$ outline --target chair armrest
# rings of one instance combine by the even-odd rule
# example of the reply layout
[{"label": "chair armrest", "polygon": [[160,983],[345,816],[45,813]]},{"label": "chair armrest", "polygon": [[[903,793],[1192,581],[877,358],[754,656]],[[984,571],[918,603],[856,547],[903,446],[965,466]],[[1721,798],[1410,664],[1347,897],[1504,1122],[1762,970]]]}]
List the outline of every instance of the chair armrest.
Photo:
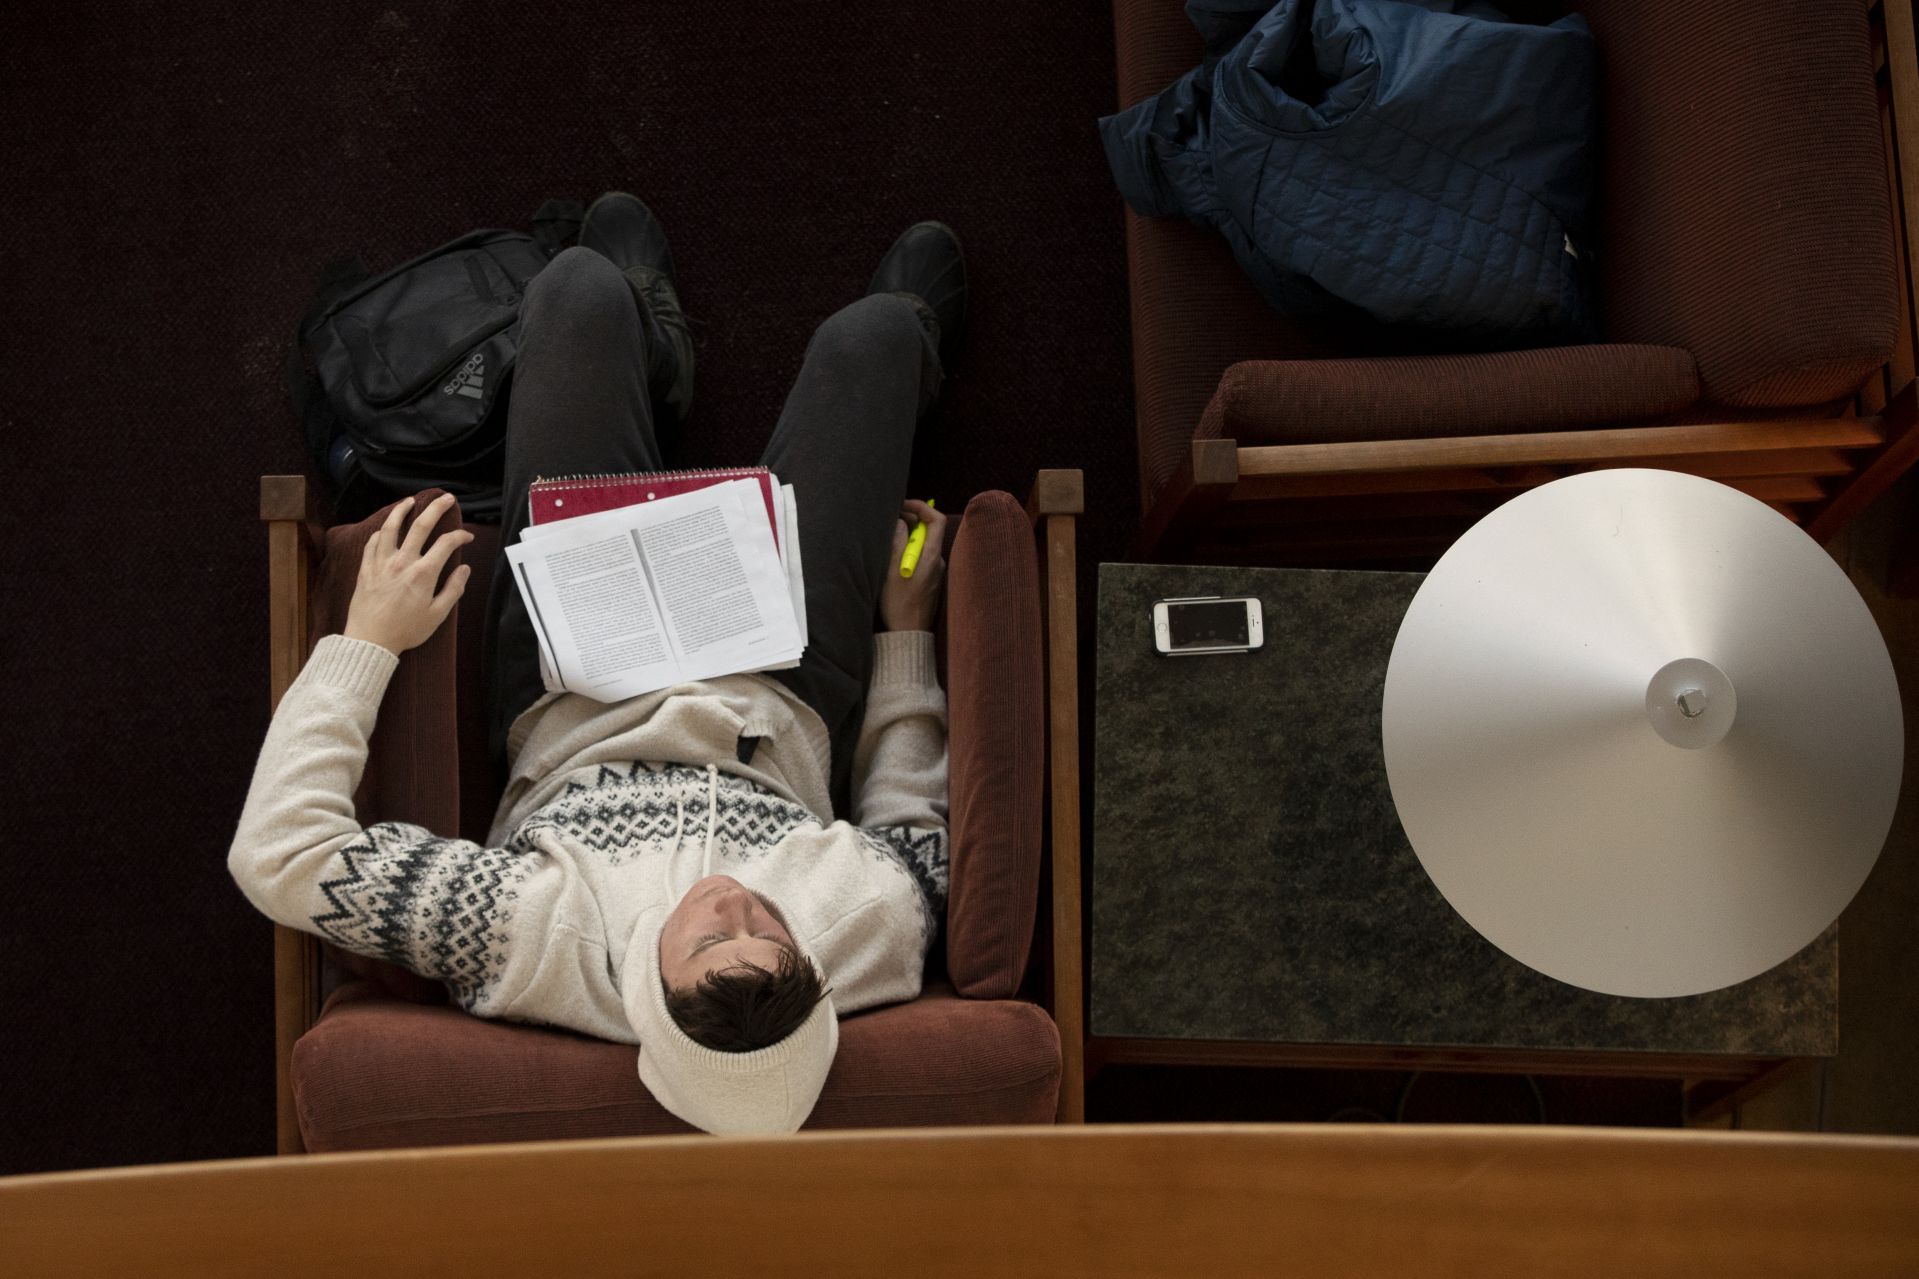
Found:
[{"label": "chair armrest", "polygon": [[[457,832],[460,817],[457,746],[457,625],[443,623],[426,641],[402,654],[384,695],[355,804],[362,825],[391,821],[414,823],[436,832]],[[324,551],[312,587],[310,641],[344,630],[367,543],[396,504],[389,504],[360,522],[332,527],[324,534]],[[461,530],[463,518],[456,504],[439,518],[435,534]],[[422,489],[403,529],[428,508],[442,490]],[[463,554],[456,550],[443,570],[441,582],[461,564]]]},{"label": "chair armrest", "polygon": [[946,944],[948,973],[956,991],[967,998],[1004,999],[1016,995],[1028,966],[1038,897],[1044,812],[1046,707],[1040,590],[1031,523],[1018,501],[1007,492],[993,491],[976,495],[966,507],[953,542],[946,583],[950,869]]},{"label": "chair armrest", "polygon": [[[443,625],[426,643],[404,655],[386,692],[354,807],[362,822],[412,821],[438,831],[458,828],[458,760],[453,748],[456,700],[454,627]],[[366,542],[385,520],[390,505],[357,524],[324,528],[305,476],[262,476],[259,508],[269,536],[270,693],[274,708],[303,668],[317,638],[343,629]],[[275,1007],[279,1153],[303,1151],[290,1080],[293,1046],[318,1019],[323,971],[318,939],[309,933],[275,925]],[[346,964],[350,972],[376,979],[384,988],[417,999],[430,998],[436,985],[393,965],[357,958]],[[415,741],[448,742],[445,752],[411,750]],[[429,505],[439,490],[421,492],[413,519]],[[462,522],[457,506],[443,527],[457,530]],[[461,556],[456,552],[445,571],[456,569]]]},{"label": "chair armrest", "polygon": [[1084,511],[1084,474],[1076,469],[1040,471],[1026,509],[1037,526],[1045,622],[1049,753],[1050,875],[1051,903],[1046,987],[1053,1019],[1059,1033],[1062,1070],[1056,1118],[1062,1124],[1084,1123],[1085,1037],[1082,930],[1078,623],[1076,517]]},{"label": "chair armrest", "polygon": [[324,532],[319,520],[317,505],[305,475],[263,475],[260,480],[260,519],[268,526],[269,556],[270,705],[276,709],[284,693],[298,675],[308,655],[307,612],[309,579],[323,544]]},{"label": "chair armrest", "polygon": [[[309,584],[322,535],[313,494],[304,475],[264,475],[260,484],[260,515],[269,532],[269,656],[270,706],[275,710],[307,660]],[[291,1075],[293,1047],[317,1019],[320,1003],[320,964],[316,937],[275,923],[274,950],[276,1102],[276,1152],[293,1155],[304,1151]]]},{"label": "chair armrest", "polygon": [[1479,354],[1312,360],[1243,361],[1226,369],[1194,435],[1196,439],[1228,438],[1246,446],[1489,435],[1570,429],[1645,420],[1691,408],[1700,394],[1692,355],[1676,347],[1612,344]]}]

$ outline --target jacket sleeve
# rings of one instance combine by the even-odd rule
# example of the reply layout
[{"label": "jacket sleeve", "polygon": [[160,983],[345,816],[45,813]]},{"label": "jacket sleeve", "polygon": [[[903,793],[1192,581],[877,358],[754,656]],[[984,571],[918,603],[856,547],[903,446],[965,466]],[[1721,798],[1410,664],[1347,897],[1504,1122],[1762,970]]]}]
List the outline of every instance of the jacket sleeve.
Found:
[{"label": "jacket sleeve", "polygon": [[932,921],[943,919],[947,884],[948,746],[946,700],[936,678],[933,633],[925,631],[900,631],[875,634],[875,654],[862,729],[855,751],[852,784],[853,818],[869,845],[897,859],[918,884]]},{"label": "jacket sleeve", "polygon": [[274,714],[228,856],[228,869],[249,901],[276,922],[322,936],[345,949],[398,964],[426,977],[444,980],[460,1005],[477,1013],[496,1003],[505,969],[504,932],[508,902],[524,908],[523,890],[548,857],[529,843],[498,850],[435,835],[418,825],[385,822],[363,829],[356,820],[352,796],[363,774],[376,713],[399,658],[378,645],[334,635],[322,639]]}]

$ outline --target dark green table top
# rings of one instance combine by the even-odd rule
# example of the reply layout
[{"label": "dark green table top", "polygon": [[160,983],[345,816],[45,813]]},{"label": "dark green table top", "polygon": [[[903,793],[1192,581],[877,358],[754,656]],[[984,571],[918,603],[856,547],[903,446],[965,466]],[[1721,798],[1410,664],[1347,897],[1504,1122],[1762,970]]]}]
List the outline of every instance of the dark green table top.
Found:
[{"label": "dark green table top", "polygon": [[[1630,999],[1574,988],[1520,964],[1486,941],[1450,907],[1421,867],[1399,824],[1386,779],[1379,728],[1385,673],[1398,626],[1424,575],[1409,573],[1105,564],[1099,566],[1089,1028],[1093,1035],[1333,1044],[1617,1050],[1762,1056],[1825,1056],[1837,1051],[1837,925],[1792,959],[1751,981],[1700,996]],[[1265,612],[1266,646],[1253,653],[1170,658],[1155,651],[1150,610],[1155,599],[1210,594],[1259,596]]]}]

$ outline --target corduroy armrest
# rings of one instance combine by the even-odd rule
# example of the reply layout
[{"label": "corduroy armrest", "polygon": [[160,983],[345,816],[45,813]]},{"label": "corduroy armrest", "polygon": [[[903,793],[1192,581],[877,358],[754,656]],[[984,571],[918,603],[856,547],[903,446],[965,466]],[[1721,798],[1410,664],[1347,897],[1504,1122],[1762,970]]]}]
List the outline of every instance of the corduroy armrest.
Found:
[{"label": "corduroy armrest", "polygon": [[1486,354],[1241,362],[1227,368],[1195,434],[1199,438],[1230,438],[1245,446],[1522,433],[1619,424],[1677,412],[1694,404],[1699,392],[1692,356],[1679,348],[1629,345],[1593,345]]},{"label": "corduroy armrest", "polygon": [[995,491],[976,495],[966,508],[950,552],[945,609],[949,727],[950,865],[946,950],[949,979],[960,995],[976,999],[1006,999],[1016,995],[1028,962],[1037,906],[1045,778],[1045,689],[1036,543],[1023,506],[1008,493]]},{"label": "corduroy armrest", "polygon": [[[355,815],[363,826],[392,821],[415,823],[437,833],[457,831],[460,808],[459,758],[456,746],[457,680],[456,625],[444,624],[422,645],[403,653],[382,701],[361,782],[354,796]],[[394,507],[390,504],[356,524],[336,526],[326,531],[324,556],[310,594],[309,643],[344,630],[366,545]],[[337,951],[341,965],[387,992],[419,1002],[443,1002],[444,986],[396,965]],[[422,489],[402,526],[404,531],[442,490]],[[438,518],[434,535],[464,527],[458,505]],[[453,553],[440,582],[463,562],[463,552]],[[483,593],[478,601],[463,597],[462,606],[477,607],[485,601]]]}]

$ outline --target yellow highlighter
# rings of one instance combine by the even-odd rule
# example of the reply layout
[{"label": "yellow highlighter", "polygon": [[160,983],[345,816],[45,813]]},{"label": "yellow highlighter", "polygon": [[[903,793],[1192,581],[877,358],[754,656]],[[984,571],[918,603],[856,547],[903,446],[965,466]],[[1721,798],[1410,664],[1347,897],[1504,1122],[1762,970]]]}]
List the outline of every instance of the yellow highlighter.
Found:
[{"label": "yellow highlighter", "polygon": [[[920,521],[910,530],[900,565],[900,574],[903,579],[912,577],[922,552],[926,537],[926,522]],[[934,500],[928,499],[926,505],[930,508],[936,507]]]}]

